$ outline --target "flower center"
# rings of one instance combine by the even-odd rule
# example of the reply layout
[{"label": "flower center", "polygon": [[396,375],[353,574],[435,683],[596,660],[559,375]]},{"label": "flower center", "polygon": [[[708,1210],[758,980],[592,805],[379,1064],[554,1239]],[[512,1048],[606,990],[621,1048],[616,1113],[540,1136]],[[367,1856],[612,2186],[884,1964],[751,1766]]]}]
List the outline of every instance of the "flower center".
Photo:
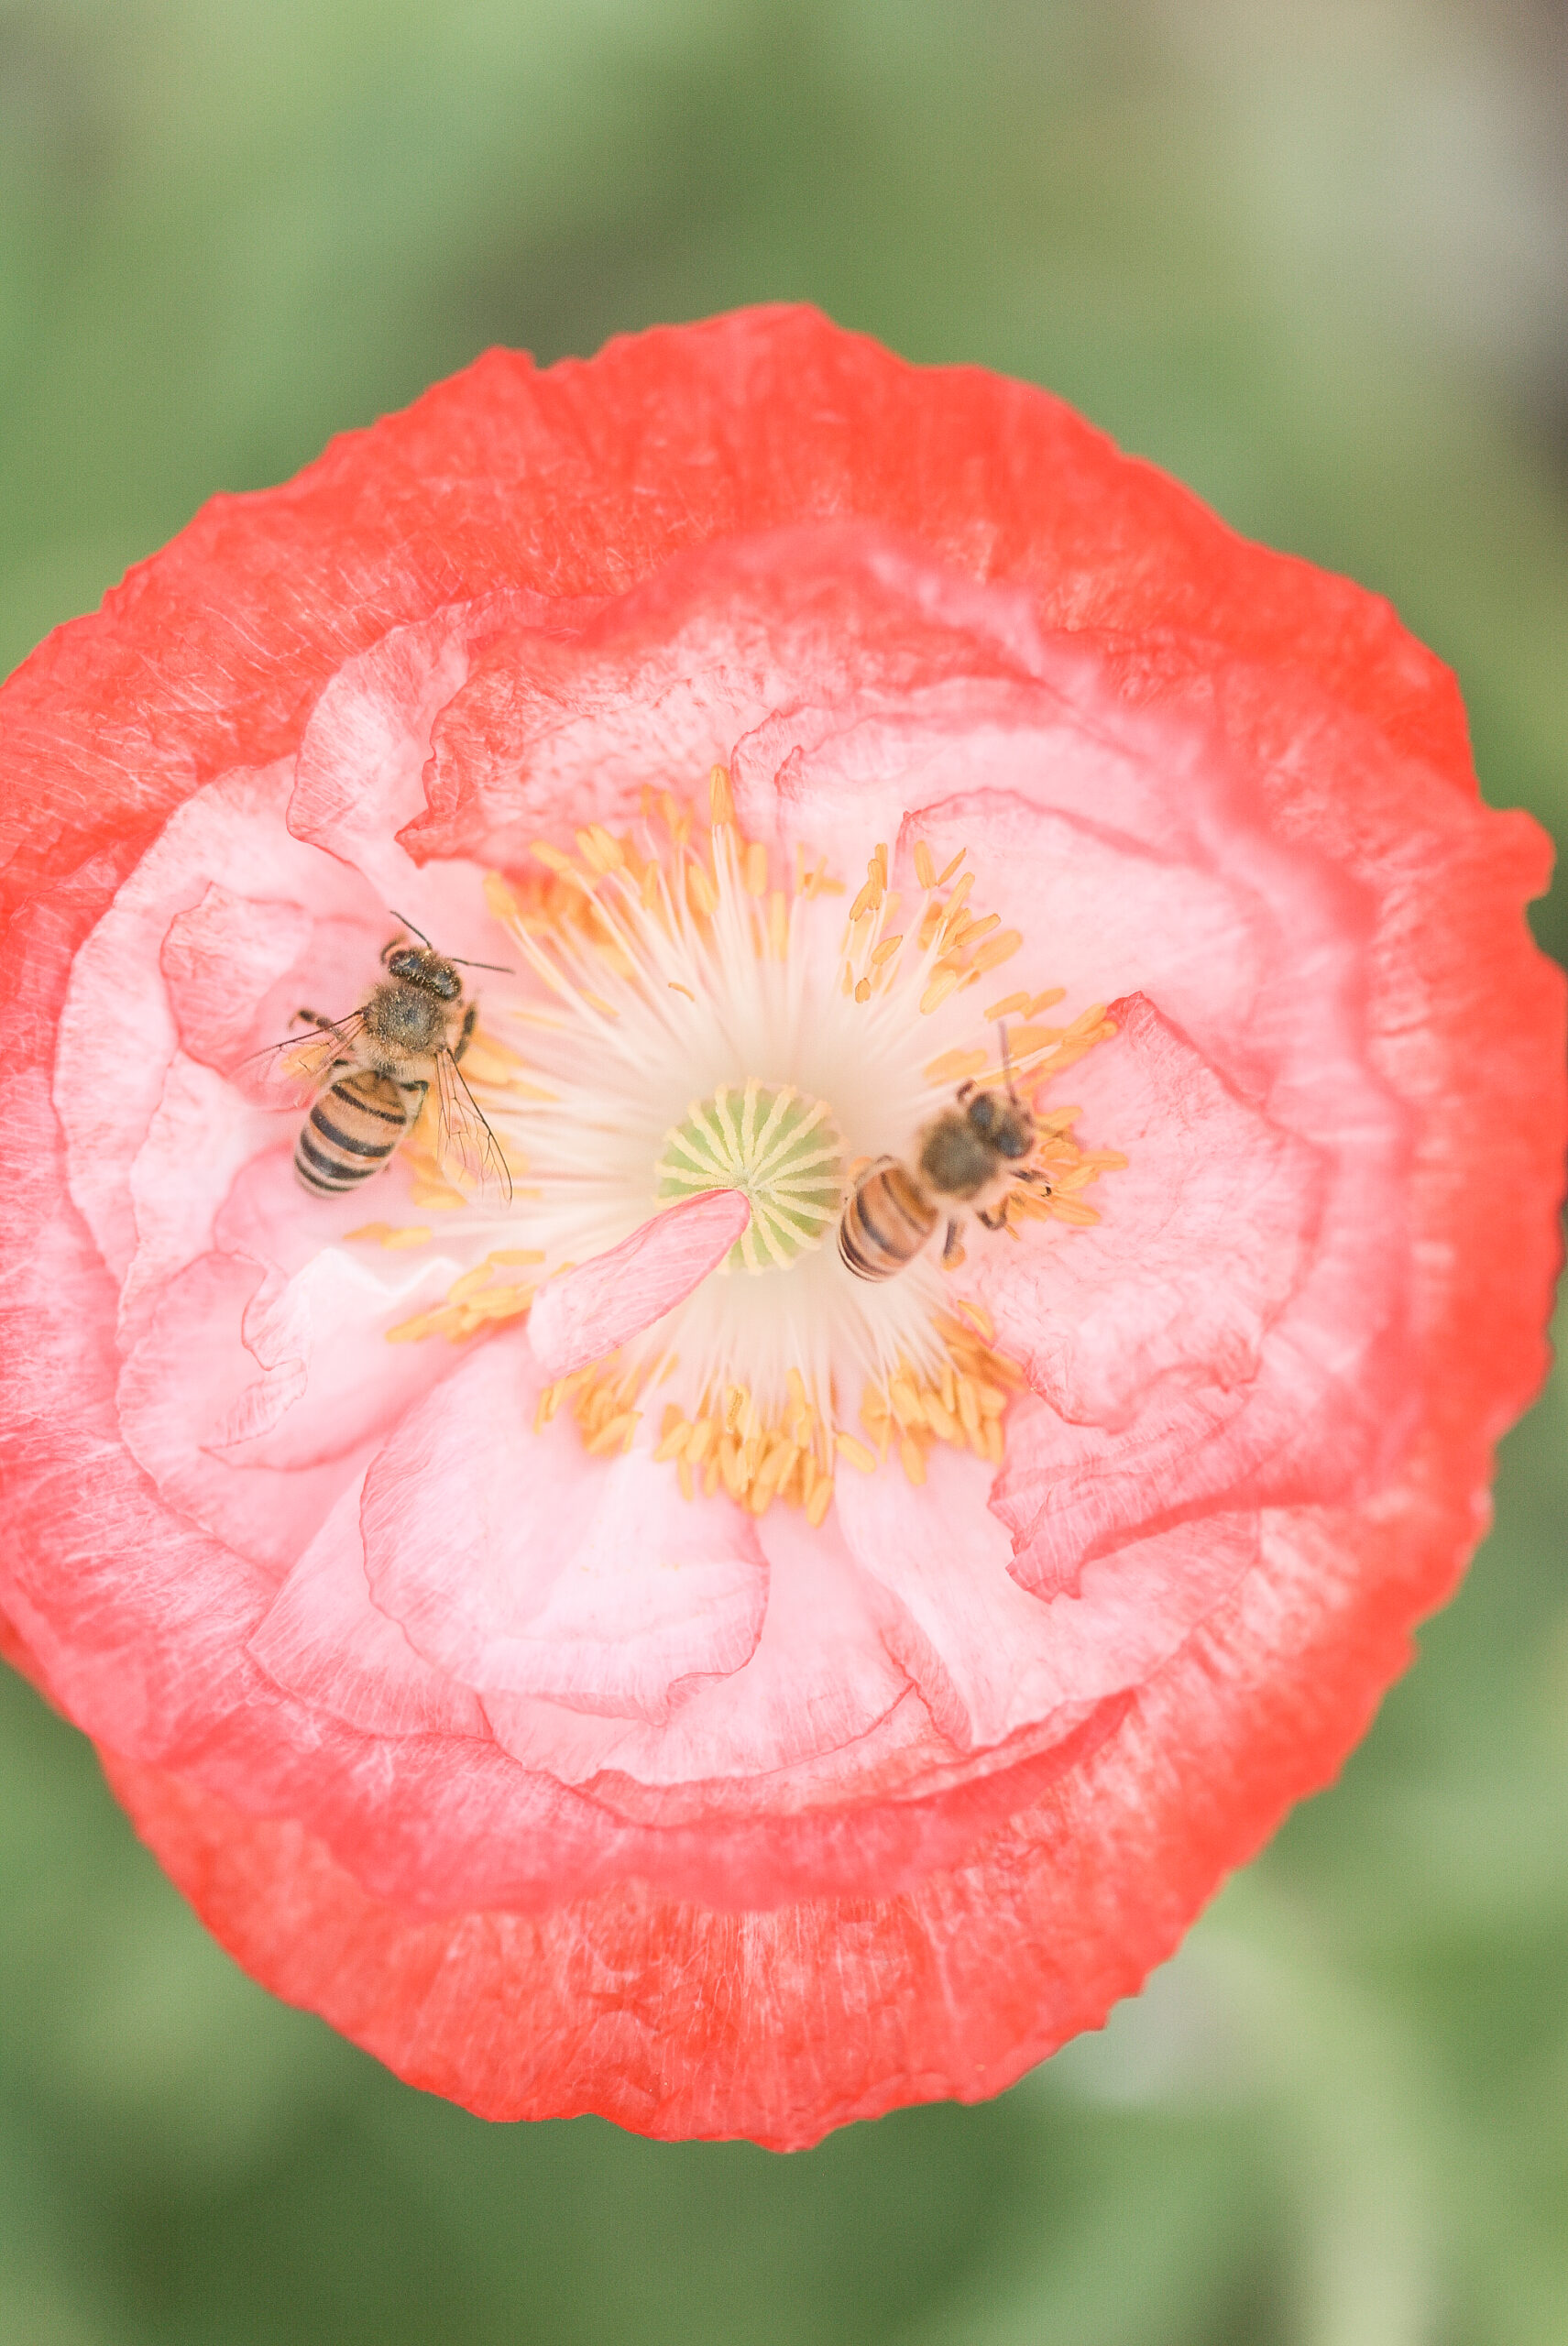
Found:
[{"label": "flower center", "polygon": [[[1006,1408],[1021,1375],[997,1350],[990,1318],[957,1284],[966,1245],[1017,1244],[1025,1226],[1097,1222],[1080,1191],[1124,1158],[1081,1148],[1071,1131],[1080,1111],[1045,1097],[1046,1087],[1113,1029],[1097,1003],[1064,1027],[1037,1023],[1062,990],[986,998],[985,980],[1024,940],[971,904],[976,881],[961,850],[939,872],[926,840],[912,844],[912,894],[892,888],[887,845],[874,847],[856,896],[797,845],[788,859],[740,833],[725,771],[714,769],[707,825],[670,797],[645,796],[641,826],[620,837],[598,825],[576,833],[575,854],[538,842],[534,872],[485,883],[533,983],[512,992],[487,980],[483,1023],[462,1069],[510,1162],[515,1192],[509,1211],[467,1200],[443,1172],[438,1133],[427,1123],[403,1152],[420,1210],[438,1210],[484,1260],[455,1284],[444,1305],[391,1332],[396,1339],[463,1338],[527,1310],[539,1280],[610,1251],[666,1206],[720,1187],[744,1191],[752,1219],[723,1265],[639,1337],[543,1394],[540,1424],[568,1405],[592,1453],[649,1443],[690,1492],[722,1488],[759,1513],[780,1498],[823,1520],[839,1461],[871,1472],[895,1454],[916,1481],[938,1441],[1000,1463]],[[406,1245],[416,1234],[372,1223],[361,1235]],[[977,1189],[973,1161],[983,1146],[995,1164]],[[1065,1233],[1037,1228],[1027,1244],[1058,1243]]]},{"label": "flower center", "polygon": [[843,1203],[842,1146],[826,1104],[802,1094],[793,1086],[763,1087],[754,1076],[738,1091],[721,1083],[707,1102],[693,1104],[682,1124],[667,1132],[663,1156],[655,1168],[658,1199],[667,1202],[718,1189],[740,1189],[751,1207],[751,1223],[719,1268],[742,1267],[754,1274],[788,1266],[804,1250],[817,1247],[839,1219]]}]

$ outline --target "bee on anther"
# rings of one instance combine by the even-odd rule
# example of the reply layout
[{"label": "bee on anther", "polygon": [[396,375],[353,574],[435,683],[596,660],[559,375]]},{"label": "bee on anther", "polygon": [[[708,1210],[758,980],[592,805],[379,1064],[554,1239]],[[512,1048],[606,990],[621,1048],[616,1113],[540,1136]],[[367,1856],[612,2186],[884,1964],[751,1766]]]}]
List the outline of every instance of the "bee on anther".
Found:
[{"label": "bee on anther", "polygon": [[314,1195],[338,1195],[353,1189],[388,1164],[413,1127],[433,1083],[437,1093],[437,1153],[466,1183],[510,1200],[511,1182],[499,1146],[459,1069],[477,1021],[477,1003],[464,1003],[459,967],[497,967],[460,962],[440,953],[409,923],[418,945],[395,936],[380,955],[386,975],[357,1011],[337,1021],[303,1007],[296,1017],[319,1030],[317,1037],[286,1040],[268,1054],[283,1083],[308,1091],[312,1102],[296,1142],[294,1168],[302,1185]]},{"label": "bee on anther", "polygon": [[1052,1186],[1043,1172],[1022,1166],[1036,1143],[1036,1119],[1009,1082],[1005,1092],[963,1084],[950,1105],[922,1130],[913,1165],[885,1157],[862,1176],[845,1204],[839,1230],[839,1255],[850,1270],[864,1279],[883,1280],[905,1269],[925,1247],[946,1212],[948,1223],[942,1258],[945,1268],[955,1268],[963,1261],[959,1208],[993,1232],[1007,1225],[1006,1197],[1013,1181],[1020,1181],[1048,1195]]}]

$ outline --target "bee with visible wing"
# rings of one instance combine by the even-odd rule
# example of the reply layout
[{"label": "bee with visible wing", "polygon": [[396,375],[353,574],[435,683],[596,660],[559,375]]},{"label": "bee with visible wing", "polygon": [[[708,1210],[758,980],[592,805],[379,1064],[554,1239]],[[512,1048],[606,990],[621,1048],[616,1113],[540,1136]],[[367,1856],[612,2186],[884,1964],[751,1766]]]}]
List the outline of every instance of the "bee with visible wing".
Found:
[{"label": "bee with visible wing", "polygon": [[438,1150],[444,1168],[452,1163],[464,1181],[510,1201],[511,1181],[501,1149],[459,1069],[478,1016],[477,1002],[465,1003],[458,968],[499,966],[463,963],[439,953],[411,923],[403,923],[421,942],[411,945],[401,934],[389,941],[380,959],[387,974],[358,1010],[340,1021],[303,1008],[296,1015],[319,1030],[318,1036],[286,1041],[268,1054],[282,1080],[314,1094],[294,1149],[295,1172],[303,1187],[315,1195],[339,1195],[353,1189],[388,1163],[412,1129],[433,1081],[438,1103]]},{"label": "bee with visible wing", "polygon": [[868,1170],[855,1185],[843,1210],[838,1236],[841,1259],[854,1275],[869,1280],[884,1280],[904,1270],[925,1247],[947,1209],[948,1217],[942,1258],[944,1268],[956,1269],[963,1260],[957,1205],[993,1231],[1005,1227],[1007,1189],[1016,1180],[1050,1194],[1051,1185],[1045,1173],[1022,1166],[1036,1143],[1034,1114],[1013,1088],[1003,1031],[1002,1060],[1009,1079],[1006,1093],[963,1084],[953,1102],[922,1130],[914,1165],[885,1157]]}]

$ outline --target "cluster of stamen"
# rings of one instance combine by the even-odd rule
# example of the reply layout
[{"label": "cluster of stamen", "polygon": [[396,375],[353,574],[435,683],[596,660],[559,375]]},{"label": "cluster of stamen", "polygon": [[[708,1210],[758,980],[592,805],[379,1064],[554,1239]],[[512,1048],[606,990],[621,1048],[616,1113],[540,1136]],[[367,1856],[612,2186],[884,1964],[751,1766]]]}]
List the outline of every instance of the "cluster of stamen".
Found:
[{"label": "cluster of stamen", "polygon": [[[491,992],[463,1068],[514,1175],[510,1215],[537,1244],[492,1246],[440,1302],[390,1330],[393,1341],[466,1340],[527,1312],[541,1281],[617,1243],[665,1205],[718,1188],[743,1189],[752,1222],[723,1267],[787,1274],[723,1305],[703,1286],[661,1326],[541,1393],[536,1428],[567,1409],[591,1455],[630,1450],[656,1408],[652,1456],[674,1468],[687,1496],[723,1492],[758,1516],[778,1500],[823,1521],[840,1463],[872,1473],[894,1457],[917,1484],[938,1443],[1000,1464],[1006,1409],[1023,1381],[979,1304],[953,1298],[934,1248],[872,1288],[851,1277],[830,1243],[846,1202],[877,1151],[905,1146],[960,1085],[1023,1087],[1026,1099],[1116,1030],[1099,1003],[1060,1026],[1043,1022],[1064,991],[1015,991],[976,1009],[1002,1043],[957,1043],[912,1066],[918,1021],[937,1015],[1021,949],[1021,934],[973,907],[975,878],[961,850],[939,872],[926,840],[912,847],[918,894],[905,918],[883,843],[868,859],[865,882],[825,937],[826,900],[849,891],[797,845],[788,860],[740,832],[727,773],[714,770],[706,826],[672,797],[644,794],[641,831],[579,830],[574,853],[539,841],[532,872],[486,879],[489,907],[509,930],[539,990],[507,1003]],[[1082,1191],[1125,1158],[1073,1138],[1079,1108],[1038,1104],[1027,1180],[1007,1185],[1001,1224],[1015,1241],[1029,1219],[1086,1226],[1100,1219]],[[477,1209],[444,1169],[439,1131],[427,1114],[400,1152],[417,1208],[473,1222]],[[426,1243],[433,1228],[367,1224],[354,1236],[397,1249]],[[774,1313],[750,1343],[746,1311]]]}]

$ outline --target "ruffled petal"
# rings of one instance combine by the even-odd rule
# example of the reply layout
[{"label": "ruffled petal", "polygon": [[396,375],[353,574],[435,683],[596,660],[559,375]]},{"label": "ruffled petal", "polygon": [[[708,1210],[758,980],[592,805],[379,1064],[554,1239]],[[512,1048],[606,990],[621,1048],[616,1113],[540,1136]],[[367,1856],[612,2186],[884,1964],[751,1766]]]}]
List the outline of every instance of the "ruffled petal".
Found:
[{"label": "ruffled petal", "polygon": [[538,1694],[570,1708],[660,1721],[704,1679],[738,1671],[755,1649],[766,1605],[767,1566],[751,1521],[725,1499],[684,1501],[672,1477],[641,1448],[610,1457],[588,1455],[574,1426],[559,1420],[530,1435],[543,1385],[524,1346],[502,1339],[480,1349],[445,1384],[410,1411],[370,1470],[363,1507],[367,1576],[375,1603],[402,1626],[416,1650],[481,1693]]},{"label": "ruffled petal", "polygon": [[[164,944],[181,914],[194,914],[214,883],[274,900],[309,904],[317,915],[351,915],[364,909],[363,886],[331,859],[290,839],[282,818],[291,784],[291,769],[282,764],[258,773],[233,773],[196,793],[166,827],[75,956],[55,1046],[55,1101],[67,1142],[71,1193],[112,1269],[122,1276],[135,1251],[137,1237],[129,1171],[154,1118],[179,1036],[160,964]],[[278,940],[277,977],[286,974],[287,934]]]},{"label": "ruffled petal", "polygon": [[345,1486],[317,1535],[304,1551],[247,1643],[248,1652],[280,1687],[349,1725],[377,1736],[442,1734],[483,1738],[489,1732],[477,1696],[417,1656],[400,1627],[372,1605],[366,1578],[360,1521],[364,1473]]},{"label": "ruffled petal", "polygon": [[1214,1516],[1107,1554],[1084,1572],[1078,1591],[1042,1602],[1011,1578],[1012,1543],[1002,1523],[987,1510],[990,1470],[974,1459],[938,1450],[918,1488],[894,1475],[847,1480],[839,1502],[845,1537],[857,1562],[889,1596],[883,1629],[889,1650],[918,1685],[939,1732],[961,1749],[992,1745],[1068,1706],[1089,1706],[1148,1677],[1257,1562],[1258,1536],[1255,1518]]},{"label": "ruffled petal", "polygon": [[585,1787],[616,1813],[657,1825],[711,1820],[722,1814],[757,1814],[886,1786],[895,1750],[894,1779],[906,1781],[924,1731],[916,1719],[902,1720],[894,1735],[876,1735],[901,1704],[913,1705],[909,1680],[884,1646],[874,1606],[832,1517],[814,1532],[796,1511],[774,1507],[756,1526],[768,1570],[767,1611],[755,1649],[740,1669],[700,1684],[661,1723],[575,1713],[526,1697],[487,1694],[486,1709],[500,1742],[521,1760]]},{"label": "ruffled petal", "polygon": [[244,1255],[210,1252],[168,1281],[145,1313],[120,1375],[117,1405],[125,1441],[168,1503],[270,1572],[286,1571],[309,1541],[345,1484],[365,1463],[368,1446],[431,1382],[431,1369],[413,1346],[386,1343],[388,1330],[440,1300],[455,1272],[451,1258],[327,1246],[291,1275]]}]

